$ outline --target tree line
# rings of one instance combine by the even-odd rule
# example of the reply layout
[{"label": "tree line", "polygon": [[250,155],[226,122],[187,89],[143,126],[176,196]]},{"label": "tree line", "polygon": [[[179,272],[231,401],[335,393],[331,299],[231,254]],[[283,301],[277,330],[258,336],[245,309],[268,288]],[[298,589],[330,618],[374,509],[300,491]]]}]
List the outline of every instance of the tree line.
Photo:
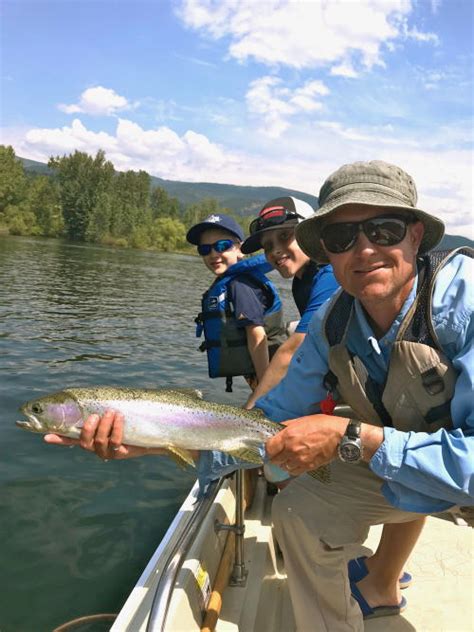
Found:
[{"label": "tree line", "polygon": [[[57,237],[73,241],[164,251],[186,250],[188,246],[185,237],[187,229],[210,214],[224,213],[233,215],[229,209],[221,207],[215,198],[206,198],[185,207],[180,204],[177,198],[169,196],[163,188],[152,186],[150,175],[144,171],[117,172],[100,149],[95,156],[77,150],[70,155],[51,157],[48,163],[52,176],[26,172],[11,146],[0,145],[0,231],[13,235]],[[241,217],[233,216],[240,223],[246,222]]]}]

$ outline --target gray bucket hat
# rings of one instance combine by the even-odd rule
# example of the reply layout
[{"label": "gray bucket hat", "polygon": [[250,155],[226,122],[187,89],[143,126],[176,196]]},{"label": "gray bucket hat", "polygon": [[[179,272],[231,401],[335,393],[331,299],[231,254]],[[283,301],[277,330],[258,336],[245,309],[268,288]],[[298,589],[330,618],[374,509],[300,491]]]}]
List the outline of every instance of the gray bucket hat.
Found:
[{"label": "gray bucket hat", "polygon": [[417,198],[416,186],[412,178],[399,167],[382,161],[371,161],[369,162],[357,162],[344,165],[327,178],[320,190],[319,197],[319,207],[313,216],[300,223],[296,228],[296,239],[302,250],[312,259],[318,262],[327,263],[328,259],[320,242],[320,234],[326,218],[342,207],[352,204],[408,211],[423,223],[425,231],[419,250],[419,255],[427,252],[440,242],[444,234],[444,223],[436,217],[416,208]]}]

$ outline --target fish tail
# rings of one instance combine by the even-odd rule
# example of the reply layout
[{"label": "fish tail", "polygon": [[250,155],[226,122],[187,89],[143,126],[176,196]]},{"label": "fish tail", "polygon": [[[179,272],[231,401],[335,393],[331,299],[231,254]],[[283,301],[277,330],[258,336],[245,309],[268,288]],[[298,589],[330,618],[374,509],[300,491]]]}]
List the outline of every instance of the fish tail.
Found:
[{"label": "fish tail", "polygon": [[330,469],[329,465],[325,465],[320,467],[315,470],[308,471],[307,474],[316,480],[317,480],[324,484],[327,484],[331,482],[331,476]]}]

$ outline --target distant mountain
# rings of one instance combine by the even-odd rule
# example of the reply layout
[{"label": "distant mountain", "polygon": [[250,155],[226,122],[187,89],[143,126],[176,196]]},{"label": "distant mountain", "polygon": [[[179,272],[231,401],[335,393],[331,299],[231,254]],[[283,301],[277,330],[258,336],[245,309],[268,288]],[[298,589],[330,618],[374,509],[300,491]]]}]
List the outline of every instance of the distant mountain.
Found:
[{"label": "distant mountain", "polygon": [[24,169],[28,173],[39,173],[42,175],[53,175],[54,171],[49,168],[47,164],[43,163],[37,161],[19,157],[17,157],[23,164]]},{"label": "distant mountain", "polygon": [[[268,200],[278,197],[292,195],[309,203],[313,208],[317,207],[318,200],[316,196],[299,191],[280,187],[259,187],[197,182],[186,182],[167,180],[150,175],[152,187],[161,187],[171,196],[177,198],[183,207],[198,202],[204,198],[211,197],[217,200],[220,205],[244,216],[255,214]],[[25,158],[19,158],[22,162],[27,173],[39,173],[43,175],[52,175],[53,172],[46,164]]]},{"label": "distant mountain", "polygon": [[[167,180],[150,175],[152,186],[163,188],[170,195],[177,198],[183,206],[198,202],[204,198],[209,197],[215,198],[221,206],[228,208],[240,215],[246,216],[254,214],[264,203],[273,198],[288,195],[292,195],[304,200],[316,209],[318,202],[318,197],[295,190],[278,187],[262,187],[242,186],[212,183],[197,183]],[[464,246],[474,247],[474,242],[466,237],[458,235],[445,235],[436,250],[446,250]],[[26,171],[32,173],[39,173],[43,175],[52,175],[53,171],[45,163],[23,158],[19,158],[22,162]]]}]

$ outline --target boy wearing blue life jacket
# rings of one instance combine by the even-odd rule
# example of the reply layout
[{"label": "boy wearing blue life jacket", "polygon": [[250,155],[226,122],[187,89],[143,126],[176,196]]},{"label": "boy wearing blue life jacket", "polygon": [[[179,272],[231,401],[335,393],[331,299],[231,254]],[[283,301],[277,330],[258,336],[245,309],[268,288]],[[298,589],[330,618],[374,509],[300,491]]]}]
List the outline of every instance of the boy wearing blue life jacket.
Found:
[{"label": "boy wearing blue life jacket", "polygon": [[227,391],[231,390],[232,377],[242,375],[252,387],[261,379],[273,354],[286,337],[281,302],[275,287],[264,274],[272,269],[263,256],[258,256],[244,259],[240,246],[244,238],[243,230],[233,218],[223,214],[212,214],[191,228],[187,234],[187,241],[196,246],[205,266],[217,277],[202,298],[202,309],[196,320],[196,334],[199,338],[203,333],[205,339],[199,348],[207,353],[209,374],[210,378],[227,377]]}]

